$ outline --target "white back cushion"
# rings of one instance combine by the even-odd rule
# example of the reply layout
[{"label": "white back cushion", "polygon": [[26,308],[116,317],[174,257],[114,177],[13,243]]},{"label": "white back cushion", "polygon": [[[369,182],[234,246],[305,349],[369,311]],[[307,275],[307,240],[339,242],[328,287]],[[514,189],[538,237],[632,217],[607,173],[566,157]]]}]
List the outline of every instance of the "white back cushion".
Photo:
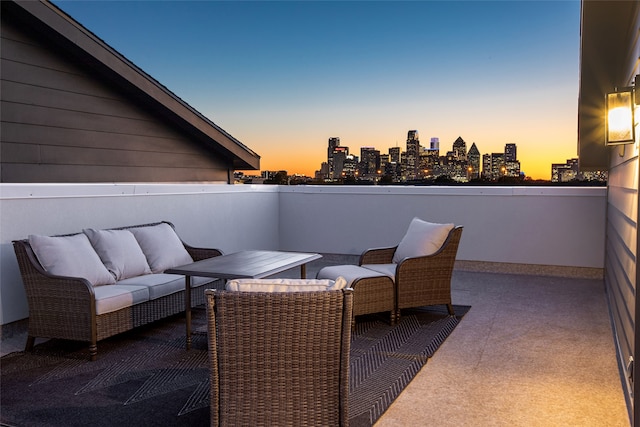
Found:
[{"label": "white back cushion", "polygon": [[109,284],[115,284],[115,278],[104,265],[85,234],[78,234],[70,236],[60,236],[56,237],[31,235],[27,238],[39,262],[46,271],[54,275],[83,278],[89,281],[94,286]]},{"label": "white back cushion", "polygon": [[165,223],[153,226],[139,227],[130,228],[129,231],[134,235],[146,257],[148,263],[153,273],[160,273],[167,269],[183,265],[192,263],[193,259],[186,250],[183,244],[171,226]]},{"label": "white back cushion", "polygon": [[454,224],[442,224],[426,222],[418,218],[413,218],[404,237],[399,244],[392,259],[393,263],[399,263],[403,258],[431,255],[441,248],[449,233],[454,228]]},{"label": "white back cushion", "polygon": [[152,273],[146,258],[133,234],[127,230],[107,230],[85,229],[83,231],[87,236],[95,250],[106,267],[114,276],[117,281],[128,278]]},{"label": "white back cushion", "polygon": [[338,277],[335,281],[326,279],[234,279],[227,281],[226,290],[231,291],[258,292],[294,292],[339,290],[346,287],[347,282],[343,277]]}]

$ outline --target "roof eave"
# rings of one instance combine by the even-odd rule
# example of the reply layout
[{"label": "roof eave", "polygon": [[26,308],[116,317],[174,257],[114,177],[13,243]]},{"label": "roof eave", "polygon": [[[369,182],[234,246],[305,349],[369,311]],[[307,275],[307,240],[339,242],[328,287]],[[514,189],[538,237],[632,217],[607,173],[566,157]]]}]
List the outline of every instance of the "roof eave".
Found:
[{"label": "roof eave", "polygon": [[638,7],[637,2],[623,1],[591,1],[583,0],[581,4],[580,71],[578,110],[578,147],[581,170],[606,170],[609,166],[609,151],[604,143],[605,126],[604,121],[604,102],[606,93],[613,91],[616,86],[627,86],[632,76],[628,74],[628,48],[633,32],[632,20]]},{"label": "roof eave", "polygon": [[93,59],[94,64],[99,64],[103,72],[118,77],[113,81],[120,81],[120,84],[128,86],[127,90],[139,91],[138,95],[154,102],[156,109],[196,137],[196,139],[206,144],[208,148],[219,153],[223,157],[228,159],[235,169],[256,170],[260,169],[260,156],[189,105],[122,55],[53,4],[46,1],[15,1],[16,5],[37,19],[69,43]]}]

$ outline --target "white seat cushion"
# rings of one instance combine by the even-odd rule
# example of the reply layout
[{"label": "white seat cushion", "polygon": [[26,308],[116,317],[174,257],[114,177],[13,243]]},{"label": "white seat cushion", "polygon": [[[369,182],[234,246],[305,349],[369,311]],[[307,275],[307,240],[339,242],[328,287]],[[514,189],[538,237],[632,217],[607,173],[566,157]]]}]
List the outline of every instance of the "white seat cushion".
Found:
[{"label": "white seat cushion", "polygon": [[134,235],[147,259],[147,261],[153,273],[160,273],[167,269],[183,265],[192,263],[193,259],[186,250],[183,244],[171,226],[166,223],[162,223],[154,226],[133,227],[128,230]]},{"label": "white seat cushion", "polygon": [[393,256],[392,261],[398,263],[405,258],[430,255],[438,251],[442,246],[448,236],[449,232],[454,228],[454,224],[440,224],[427,222],[417,218],[413,218],[404,237],[399,244]]},{"label": "white seat cushion", "polygon": [[144,302],[149,300],[149,291],[147,287],[141,286],[124,286],[116,284],[107,286],[99,286],[94,288],[96,303],[96,314],[99,315],[112,312]]},{"label": "white seat cushion", "polygon": [[120,280],[128,278],[152,273],[146,258],[133,234],[127,230],[107,230],[85,229],[83,231],[87,236],[95,250],[106,267],[114,276],[116,280]]},{"label": "white seat cushion", "polygon": [[[185,291],[185,277],[181,275],[159,273],[157,274],[144,275],[118,281],[116,285],[136,286],[148,288],[149,295],[149,299],[152,300],[159,298],[181,291]],[[210,282],[214,279],[203,277],[191,277],[191,288],[196,287]]]},{"label": "white seat cushion", "polygon": [[395,279],[397,264],[393,263],[388,264],[363,264],[362,267],[376,272],[379,275],[383,275],[389,277],[395,281]]},{"label": "white seat cushion", "polygon": [[115,279],[104,265],[85,234],[77,234],[69,236],[57,236],[53,237],[32,235],[28,237],[29,243],[42,267],[51,274],[61,276],[83,278],[90,282],[93,286],[115,284]]},{"label": "white seat cushion", "polygon": [[233,279],[228,281],[226,285],[226,290],[231,291],[258,292],[294,292],[317,291],[324,291],[339,290],[347,287],[347,281],[343,278],[339,277],[334,280],[302,279]]},{"label": "white seat cushion", "polygon": [[339,277],[343,277],[347,283],[347,287],[351,286],[355,280],[363,278],[376,277],[382,276],[379,272],[375,271],[355,265],[338,265],[336,266],[331,266],[323,267],[317,274],[317,279],[328,279],[335,280]]}]

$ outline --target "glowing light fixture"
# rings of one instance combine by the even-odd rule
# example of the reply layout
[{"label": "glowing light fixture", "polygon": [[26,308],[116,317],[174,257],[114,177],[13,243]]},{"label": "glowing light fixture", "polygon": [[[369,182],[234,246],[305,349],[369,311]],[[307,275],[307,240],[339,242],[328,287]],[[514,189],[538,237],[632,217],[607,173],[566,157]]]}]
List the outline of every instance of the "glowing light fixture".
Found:
[{"label": "glowing light fixture", "polygon": [[615,145],[633,143],[635,142],[635,123],[634,112],[635,108],[634,91],[634,87],[627,87],[606,95],[606,108],[607,112],[606,125],[606,141],[607,145]]}]

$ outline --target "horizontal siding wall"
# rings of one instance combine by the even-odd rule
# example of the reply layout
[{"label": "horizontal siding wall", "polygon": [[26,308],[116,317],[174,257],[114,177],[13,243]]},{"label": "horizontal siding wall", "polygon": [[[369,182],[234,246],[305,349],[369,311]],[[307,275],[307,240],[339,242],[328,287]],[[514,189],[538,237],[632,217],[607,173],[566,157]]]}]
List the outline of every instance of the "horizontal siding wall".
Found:
[{"label": "horizontal siding wall", "polygon": [[2,129],[0,155],[3,165],[1,173],[2,182],[120,182],[227,181],[229,167],[224,159],[216,158],[202,146],[187,138],[156,115],[95,77],[87,70],[78,68],[69,61],[56,54],[56,50],[30,38],[3,19],[2,26],[1,122]]},{"label": "horizontal siding wall", "polygon": [[[639,153],[638,144],[640,127],[636,126],[636,144],[609,147],[609,169],[607,213],[605,273],[605,280],[616,346],[623,379],[623,386],[632,415],[633,425],[640,426],[640,417],[635,397],[640,389],[640,380],[638,362],[640,355],[640,343],[637,338],[638,294],[637,296],[638,222]],[[628,41],[624,45],[626,51],[624,69],[619,70],[620,81],[609,82],[620,87],[632,86],[636,75],[640,74],[640,64],[637,60],[640,56],[640,8],[636,2],[631,15],[623,17],[629,22]],[[635,359],[634,382],[628,380],[630,372],[626,369],[631,358]]]},{"label": "horizontal siding wall", "polygon": [[[629,377],[626,369],[630,356],[635,358],[636,332],[636,298],[638,213],[638,158],[636,153],[628,156],[626,160],[613,159],[617,164],[609,171],[606,247],[605,280],[616,342],[624,377]],[[633,395],[632,386],[629,382],[625,382],[624,386],[629,396]]]}]

